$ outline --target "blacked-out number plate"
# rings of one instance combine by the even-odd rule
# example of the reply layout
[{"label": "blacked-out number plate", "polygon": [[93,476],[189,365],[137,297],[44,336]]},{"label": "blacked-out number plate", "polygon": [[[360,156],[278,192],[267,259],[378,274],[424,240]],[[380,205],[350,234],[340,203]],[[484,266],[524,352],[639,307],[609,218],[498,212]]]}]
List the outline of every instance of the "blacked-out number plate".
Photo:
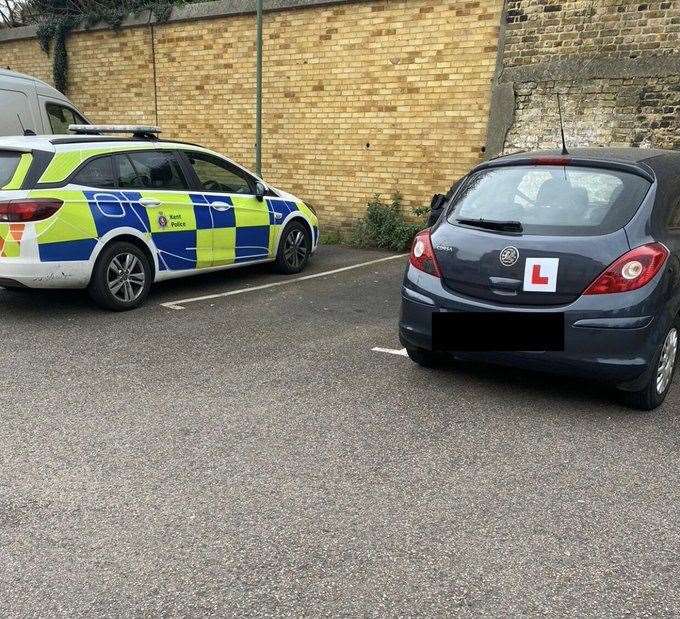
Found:
[{"label": "blacked-out number plate", "polygon": [[478,312],[469,313],[459,312],[448,312],[432,314],[432,341],[434,350],[458,352],[523,351],[564,351],[564,313]]}]

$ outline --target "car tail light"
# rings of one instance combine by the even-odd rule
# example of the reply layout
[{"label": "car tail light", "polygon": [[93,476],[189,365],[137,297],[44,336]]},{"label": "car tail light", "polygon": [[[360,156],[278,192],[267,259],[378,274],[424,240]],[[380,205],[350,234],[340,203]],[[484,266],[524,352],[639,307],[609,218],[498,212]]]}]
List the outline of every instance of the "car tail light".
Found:
[{"label": "car tail light", "polygon": [[55,214],[63,204],[63,201],[52,199],[28,199],[22,200],[0,201],[0,222],[14,222],[18,223],[31,222],[43,220],[48,218]]},{"label": "car tail light", "polygon": [[441,278],[441,272],[431,244],[430,230],[427,229],[417,234],[413,243],[410,259],[410,264],[416,268],[435,277]]},{"label": "car tail light", "polygon": [[642,287],[651,281],[662,268],[669,256],[669,252],[664,245],[657,243],[652,243],[635,248],[618,259],[603,272],[585,291],[585,295],[607,294],[632,291]]}]

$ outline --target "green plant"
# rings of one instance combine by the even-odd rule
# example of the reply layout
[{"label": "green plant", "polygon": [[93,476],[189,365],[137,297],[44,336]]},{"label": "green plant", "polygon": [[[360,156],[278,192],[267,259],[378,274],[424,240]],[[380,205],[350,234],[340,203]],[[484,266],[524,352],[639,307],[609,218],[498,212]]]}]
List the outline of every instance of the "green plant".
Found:
[{"label": "green plant", "polygon": [[173,6],[196,0],[126,0],[122,1],[108,0],[28,0],[25,4],[25,10],[30,19],[38,23],[37,35],[42,49],[46,54],[53,52],[53,80],[56,88],[62,92],[66,92],[68,84],[68,54],[66,44],[69,33],[81,26],[88,28],[98,23],[105,23],[114,29],[118,29],[127,15],[138,15],[144,11],[150,11],[158,22],[166,21],[169,17]]},{"label": "green plant", "polygon": [[341,231],[335,229],[332,229],[322,232],[320,242],[323,245],[339,245],[343,244],[344,240],[344,236]]},{"label": "green plant", "polygon": [[[392,195],[391,201],[387,202],[383,201],[380,195],[376,194],[373,199],[369,202],[366,215],[360,219],[350,233],[348,241],[350,245],[357,247],[370,247],[395,251],[403,251],[409,248],[415,236],[425,225],[407,221],[402,206],[403,198],[398,192]],[[414,208],[414,214],[422,215]]]}]

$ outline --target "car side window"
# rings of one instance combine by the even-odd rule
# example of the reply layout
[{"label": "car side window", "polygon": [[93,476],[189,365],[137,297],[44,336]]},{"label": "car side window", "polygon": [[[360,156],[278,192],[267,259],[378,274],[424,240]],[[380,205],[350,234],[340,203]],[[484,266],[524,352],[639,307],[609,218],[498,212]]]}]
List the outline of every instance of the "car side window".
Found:
[{"label": "car side window", "polygon": [[192,167],[196,174],[203,190],[209,192],[240,194],[254,194],[254,186],[251,178],[242,171],[229,163],[201,153],[187,152],[186,154]]},{"label": "car side window", "polygon": [[115,188],[115,182],[113,174],[112,161],[111,157],[98,157],[85,164],[75,176],[72,181],[73,184],[96,188],[109,189]]},{"label": "car side window", "polygon": [[677,198],[673,204],[672,203],[670,218],[669,217],[668,227],[673,230],[680,230],[680,198]]},{"label": "car side window", "polygon": [[142,185],[136,171],[129,158],[129,157],[125,154],[115,156],[115,167],[117,175],[118,184],[118,188],[123,189],[133,189],[140,188]]},{"label": "car side window", "polygon": [[46,103],[46,110],[50,124],[51,129],[54,134],[69,134],[69,125],[74,124],[88,124],[82,117],[70,108],[54,103]]},{"label": "car side window", "polygon": [[176,190],[180,191],[187,190],[188,186],[177,160],[172,152],[152,151],[139,151],[116,156],[118,188],[126,189]]}]

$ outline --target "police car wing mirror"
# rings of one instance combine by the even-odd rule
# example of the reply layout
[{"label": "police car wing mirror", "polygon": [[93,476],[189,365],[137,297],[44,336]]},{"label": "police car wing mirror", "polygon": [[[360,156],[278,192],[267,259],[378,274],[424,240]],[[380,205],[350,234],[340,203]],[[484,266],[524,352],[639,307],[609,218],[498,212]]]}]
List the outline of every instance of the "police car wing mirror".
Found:
[{"label": "police car wing mirror", "polygon": [[263,182],[258,181],[256,184],[256,192],[255,194],[258,201],[262,201],[265,195],[267,190]]}]

